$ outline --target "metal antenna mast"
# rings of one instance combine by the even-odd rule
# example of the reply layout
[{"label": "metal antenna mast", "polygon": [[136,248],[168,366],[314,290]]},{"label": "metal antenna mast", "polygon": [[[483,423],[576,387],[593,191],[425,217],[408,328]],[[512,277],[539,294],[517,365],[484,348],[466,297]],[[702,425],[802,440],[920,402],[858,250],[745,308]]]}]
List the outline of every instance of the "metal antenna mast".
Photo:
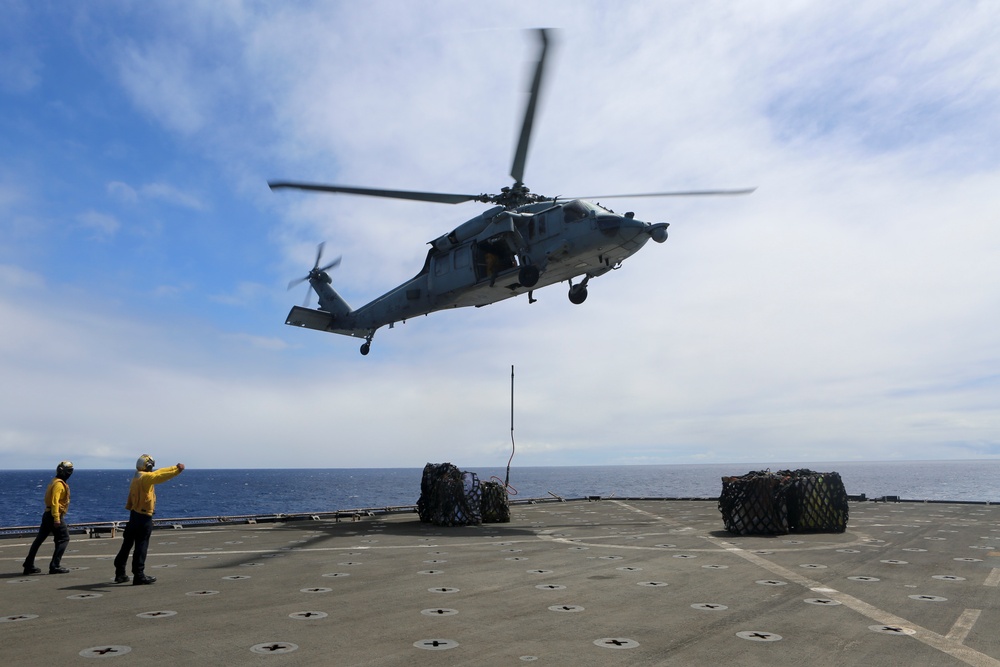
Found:
[{"label": "metal antenna mast", "polygon": [[512,365],[511,370],[511,425],[510,429],[511,433],[512,453],[507,465],[505,483],[505,487],[509,487],[510,466],[515,452],[514,429],[514,365]]}]

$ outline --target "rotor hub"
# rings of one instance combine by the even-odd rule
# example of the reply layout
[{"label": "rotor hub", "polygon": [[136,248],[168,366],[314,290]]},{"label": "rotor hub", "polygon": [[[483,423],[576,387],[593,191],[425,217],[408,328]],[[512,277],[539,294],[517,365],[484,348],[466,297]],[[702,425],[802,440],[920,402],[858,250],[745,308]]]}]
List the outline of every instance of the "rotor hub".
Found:
[{"label": "rotor hub", "polygon": [[310,281],[318,281],[330,284],[332,283],[332,280],[328,273],[324,270],[315,268],[311,270],[308,277]]},{"label": "rotor hub", "polygon": [[502,206],[508,210],[512,210],[527,204],[550,200],[551,198],[536,194],[531,192],[529,188],[520,182],[516,182],[513,186],[507,186],[502,188],[500,194],[494,195],[481,195],[479,201],[486,203],[491,203]]}]

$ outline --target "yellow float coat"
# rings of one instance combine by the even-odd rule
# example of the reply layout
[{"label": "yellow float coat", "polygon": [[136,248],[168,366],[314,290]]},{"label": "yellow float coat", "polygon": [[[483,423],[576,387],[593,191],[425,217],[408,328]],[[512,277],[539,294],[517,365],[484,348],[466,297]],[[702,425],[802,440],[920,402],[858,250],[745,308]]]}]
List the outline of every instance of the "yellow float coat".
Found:
[{"label": "yellow float coat", "polygon": [[70,500],[70,493],[68,485],[65,481],[55,476],[47,489],[45,496],[45,502],[46,508],[51,514],[55,523],[60,523],[63,517],[67,512]]},{"label": "yellow float coat", "polygon": [[152,516],[155,509],[156,498],[154,485],[164,482],[180,474],[181,470],[175,465],[150,472],[137,471],[132,479],[125,508],[129,510]]}]

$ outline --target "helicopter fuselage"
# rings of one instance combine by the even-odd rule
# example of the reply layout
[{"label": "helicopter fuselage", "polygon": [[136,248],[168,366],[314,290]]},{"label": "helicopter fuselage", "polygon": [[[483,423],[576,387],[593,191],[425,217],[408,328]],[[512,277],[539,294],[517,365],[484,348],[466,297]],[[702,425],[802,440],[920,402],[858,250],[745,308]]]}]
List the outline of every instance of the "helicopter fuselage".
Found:
[{"label": "helicopter fuselage", "polygon": [[[586,297],[586,281],[619,267],[623,261],[644,246],[649,239],[665,242],[667,223],[650,224],[636,219],[631,213],[621,215],[585,200],[534,202],[508,211],[498,205],[433,241],[422,269],[415,277],[354,311],[331,287],[328,274],[320,272],[308,280],[319,297],[319,308],[292,307],[285,324],[367,339],[361,351],[365,354],[376,329],[421,315],[452,308],[487,305],[564,281],[570,282],[570,300],[580,304]],[[571,281],[582,276],[582,281],[575,285]]]}]

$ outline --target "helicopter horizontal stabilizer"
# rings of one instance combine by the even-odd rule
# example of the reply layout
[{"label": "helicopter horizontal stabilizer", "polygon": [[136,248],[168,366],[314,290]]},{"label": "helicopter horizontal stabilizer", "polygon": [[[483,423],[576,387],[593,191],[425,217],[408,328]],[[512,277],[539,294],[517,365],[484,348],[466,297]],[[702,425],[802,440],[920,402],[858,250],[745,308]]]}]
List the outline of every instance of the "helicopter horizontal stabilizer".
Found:
[{"label": "helicopter horizontal stabilizer", "polygon": [[286,324],[296,326],[318,330],[325,331],[333,325],[334,318],[330,313],[322,311],[298,306],[294,306],[286,319]]},{"label": "helicopter horizontal stabilizer", "polygon": [[297,306],[293,306],[286,320],[287,325],[350,336],[365,337],[365,332],[360,330],[339,328],[336,325],[336,318],[329,312]]}]

